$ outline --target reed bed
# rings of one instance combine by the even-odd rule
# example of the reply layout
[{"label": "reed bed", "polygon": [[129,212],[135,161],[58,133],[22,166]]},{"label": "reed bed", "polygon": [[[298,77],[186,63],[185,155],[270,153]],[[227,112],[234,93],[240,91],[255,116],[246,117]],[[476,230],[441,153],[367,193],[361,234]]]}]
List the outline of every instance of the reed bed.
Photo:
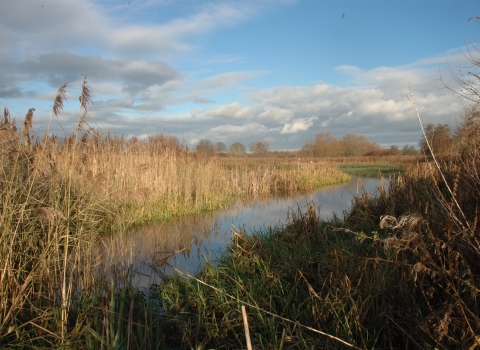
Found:
[{"label": "reed bed", "polygon": [[[480,288],[480,231],[478,225],[478,205],[480,198],[478,143],[469,138],[467,146],[440,160],[438,167],[429,162],[418,163],[407,168],[405,174],[383,183],[373,196],[367,193],[356,198],[350,211],[343,219],[335,218],[329,222],[319,221],[316,206],[292,213],[292,222],[287,227],[266,229],[253,235],[237,232],[234,241],[222,257],[214,264],[209,264],[196,276],[168,276],[156,291],[158,300],[164,303],[166,316],[163,320],[163,328],[175,329],[166,346],[200,348],[245,348],[246,340],[240,308],[246,304],[251,342],[258,349],[304,348],[335,349],[474,349],[479,346],[480,318],[478,299]],[[478,127],[475,133],[478,142]]]},{"label": "reed bed", "polygon": [[[324,162],[296,168],[272,167],[260,164],[254,167],[220,161],[216,158],[203,158],[191,153],[175,139],[164,135],[154,136],[144,141],[130,140],[93,129],[88,111],[91,91],[85,78],[80,97],[80,109],[76,131],[62,138],[46,134],[39,138],[33,130],[34,110],[29,110],[20,129],[5,108],[0,123],[0,347],[73,348],[92,348],[157,348],[164,338],[159,319],[163,307],[132,286],[132,275],[125,254],[125,247],[113,247],[119,261],[127,261],[124,265],[118,264],[114,253],[109,263],[97,254],[99,244],[110,234],[126,232],[134,226],[178,216],[195,214],[224,207],[241,198],[309,190],[321,185],[348,181],[349,177]],[[66,86],[61,86],[55,99],[50,122],[54,122],[62,111]]]}]

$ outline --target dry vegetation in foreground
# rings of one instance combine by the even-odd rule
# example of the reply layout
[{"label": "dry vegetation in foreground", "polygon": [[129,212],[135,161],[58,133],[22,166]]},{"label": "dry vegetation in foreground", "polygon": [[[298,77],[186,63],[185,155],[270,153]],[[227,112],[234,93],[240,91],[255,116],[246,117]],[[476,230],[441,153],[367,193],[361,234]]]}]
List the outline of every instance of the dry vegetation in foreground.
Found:
[{"label": "dry vegetation in foreground", "polygon": [[[91,92],[85,79],[80,98],[81,110],[75,132],[61,140],[46,133],[42,140],[35,139],[32,129],[34,109],[29,109],[20,131],[5,108],[0,124],[0,346],[23,347],[83,347],[87,338],[97,341],[104,346],[135,342],[137,348],[145,348],[147,339],[153,331],[147,327],[159,327],[150,320],[159,318],[158,309],[144,305],[138,291],[121,289],[129,280],[119,278],[128,274],[128,269],[119,272],[113,267],[100,274],[101,257],[96,254],[101,233],[122,231],[145,222],[221,208],[240,197],[308,190],[323,185],[347,181],[349,177],[326,163],[309,163],[301,167],[263,164],[252,166],[215,158],[205,158],[190,153],[174,138],[161,135],[153,137],[146,141],[130,140],[102,134],[90,128],[88,110]],[[62,112],[66,85],[58,91],[53,107],[51,122]],[[129,332],[138,331],[135,337],[123,338],[123,318],[118,318],[116,312],[123,316],[123,311],[128,311],[130,316]],[[131,309],[120,306],[128,295]]]},{"label": "dry vegetation in foreground", "polygon": [[216,266],[208,265],[196,276],[170,276],[160,285],[151,290],[151,297],[164,305],[163,329],[171,332],[166,346],[188,348],[245,348],[246,340],[240,309],[242,305],[247,305],[249,329],[253,346],[260,349],[300,348],[305,349],[477,349],[480,345],[480,309],[478,303],[480,288],[480,230],[478,225],[480,196],[480,113],[474,111],[467,116],[459,131],[455,144],[447,156],[438,161],[438,167],[432,162],[422,162],[409,167],[405,174],[391,180],[388,189],[386,185],[379,188],[375,197],[366,193],[356,198],[351,210],[343,220],[319,221],[314,205],[306,214],[297,213],[286,228],[269,229],[251,236],[238,231],[235,240]]}]

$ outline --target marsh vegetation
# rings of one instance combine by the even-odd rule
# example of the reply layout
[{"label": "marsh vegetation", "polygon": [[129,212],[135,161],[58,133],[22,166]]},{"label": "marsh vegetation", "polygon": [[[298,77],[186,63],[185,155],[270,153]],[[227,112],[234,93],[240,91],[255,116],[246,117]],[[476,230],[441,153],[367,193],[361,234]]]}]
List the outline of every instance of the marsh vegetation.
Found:
[{"label": "marsh vegetation", "polygon": [[[356,198],[348,214],[325,221],[320,219],[314,203],[306,212],[292,211],[290,224],[248,234],[240,229],[217,261],[208,262],[197,275],[157,273],[162,280],[143,291],[133,285],[131,266],[111,254],[108,260],[97,252],[104,239],[152,221],[196,214],[230,205],[234,200],[248,196],[306,191],[324,185],[348,181],[349,177],[326,159],[259,159],[248,157],[213,157],[191,152],[174,138],[160,134],[143,141],[102,134],[89,126],[90,90],[85,79],[80,98],[80,111],[76,131],[62,139],[46,134],[38,139],[32,130],[34,110],[29,110],[20,131],[5,108],[0,125],[0,194],[0,346],[18,348],[160,349],[181,348],[243,348],[249,339],[259,349],[304,348],[474,349],[479,346],[480,322],[478,295],[480,290],[478,206],[480,199],[480,125],[477,104],[472,105],[455,135],[448,134],[448,147],[435,159],[435,126],[426,129],[427,158],[405,164],[404,171],[379,188],[375,196],[365,193]],[[59,90],[53,105],[51,123],[63,109],[65,86]],[[362,162],[343,157],[336,163],[368,163],[380,157],[372,154]],[[126,253],[120,245],[110,247],[119,256]],[[243,322],[246,318],[251,338],[247,338]],[[246,306],[246,317],[242,316],[241,307]]]},{"label": "marsh vegetation", "polygon": [[[176,138],[163,135],[153,136],[143,141],[102,134],[100,130],[92,128],[88,112],[91,91],[85,79],[80,98],[80,111],[76,130],[62,139],[47,132],[42,136],[34,135],[34,109],[29,110],[20,129],[5,107],[0,121],[1,163],[0,198],[0,344],[12,346],[82,346],[89,335],[91,341],[113,345],[126,341],[119,333],[111,334],[113,326],[123,327],[123,314],[116,309],[118,295],[131,297],[131,307],[144,307],[151,317],[159,318],[158,309],[146,307],[138,291],[123,288],[128,284],[128,266],[116,266],[114,257],[107,264],[97,253],[102,238],[121,233],[149,222],[196,214],[226,207],[238,199],[270,194],[283,194],[310,190],[320,186],[348,181],[350,177],[325,162],[299,164],[291,161],[277,162],[252,162],[240,159],[220,159],[189,152]],[[58,91],[52,110],[51,123],[55,122],[63,107],[66,85]],[[145,323],[135,319],[135,327],[131,322],[128,331],[139,328],[144,336],[150,335],[144,328]],[[132,317],[141,317],[132,309],[126,309]],[[125,254],[120,247],[116,247],[118,255]],[[141,340],[129,338],[128,343]],[[146,343],[138,342],[139,349]]]}]

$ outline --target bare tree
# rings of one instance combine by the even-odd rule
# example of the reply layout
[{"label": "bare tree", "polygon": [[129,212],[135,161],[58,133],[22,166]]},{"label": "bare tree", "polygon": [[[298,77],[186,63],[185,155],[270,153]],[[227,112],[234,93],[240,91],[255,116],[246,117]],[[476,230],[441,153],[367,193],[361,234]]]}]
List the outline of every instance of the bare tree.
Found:
[{"label": "bare tree", "polygon": [[370,152],[378,151],[382,147],[380,145],[374,142],[369,141],[364,135],[360,135],[349,133],[343,136],[342,141],[344,148],[346,156],[361,156],[366,154]]},{"label": "bare tree", "polygon": [[232,156],[240,156],[245,154],[246,153],[246,149],[244,145],[238,142],[235,143],[231,145],[230,146],[229,150]]},{"label": "bare tree", "polygon": [[269,142],[267,141],[254,141],[250,143],[248,147],[250,152],[257,155],[263,155],[269,152]]},{"label": "bare tree", "polygon": [[158,152],[168,150],[176,152],[182,152],[182,146],[179,139],[173,135],[158,134],[156,135],[152,135],[148,136],[148,141],[151,146],[151,151]]},{"label": "bare tree", "polygon": [[342,156],[344,153],[344,147],[341,141],[337,139],[332,135],[330,131],[326,131],[324,132],[320,132],[315,135],[314,154],[320,157],[329,157]]},{"label": "bare tree", "polygon": [[392,155],[397,155],[401,154],[401,152],[398,146],[396,145],[392,145],[389,150],[389,153]]},{"label": "bare tree", "polygon": [[[451,140],[451,132],[450,128],[448,124],[439,124],[435,125],[430,123],[425,126],[425,134],[435,155],[446,155],[449,151]],[[421,149],[426,155],[430,155],[430,151],[427,144],[425,138],[420,138],[419,145]]]},{"label": "bare tree", "polygon": [[226,144],[222,142],[217,142],[215,145],[216,152],[219,153],[227,153],[228,150]]},{"label": "bare tree", "polygon": [[195,149],[195,152],[200,155],[205,156],[213,156],[215,153],[215,147],[212,142],[208,139],[201,139],[197,145]]},{"label": "bare tree", "polygon": [[414,155],[418,154],[418,152],[415,148],[414,146],[409,146],[408,144],[404,144],[406,145],[401,149],[403,155]]}]

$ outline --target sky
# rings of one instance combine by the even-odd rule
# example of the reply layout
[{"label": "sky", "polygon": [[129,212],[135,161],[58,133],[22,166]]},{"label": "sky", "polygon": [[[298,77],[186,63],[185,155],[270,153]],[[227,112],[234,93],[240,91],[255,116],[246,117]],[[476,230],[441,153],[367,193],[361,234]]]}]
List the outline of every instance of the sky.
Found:
[{"label": "sky", "polygon": [[[319,132],[329,131],[339,139],[347,133],[361,134],[385,147],[409,145],[417,146],[422,133],[415,108],[408,98],[411,90],[423,123],[449,123],[453,129],[459,123],[467,105],[454,91],[461,90],[452,75],[471,71],[469,55],[480,56],[475,50],[480,34],[479,22],[471,17],[480,15],[480,2],[464,0],[129,0],[2,0],[0,6],[0,106],[6,106],[20,126],[29,108],[35,108],[33,129],[40,135],[48,132],[62,136],[75,128],[78,119],[81,85],[85,76],[92,91],[91,125],[116,134],[143,139],[155,134],[173,134],[193,148],[202,138],[229,145],[239,141],[247,146],[252,141],[269,141],[271,150],[298,150]],[[56,91],[67,82],[67,99],[64,111],[56,121],[50,117]]]}]

